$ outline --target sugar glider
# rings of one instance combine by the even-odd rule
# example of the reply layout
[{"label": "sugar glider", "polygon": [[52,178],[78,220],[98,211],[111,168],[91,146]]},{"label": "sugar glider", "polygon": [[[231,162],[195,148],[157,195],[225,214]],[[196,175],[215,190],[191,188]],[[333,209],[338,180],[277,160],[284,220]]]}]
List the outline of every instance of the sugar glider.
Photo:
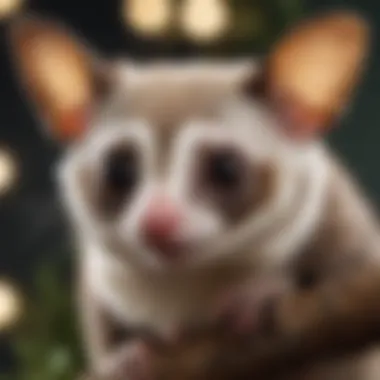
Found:
[{"label": "sugar glider", "polygon": [[[356,183],[321,140],[321,136],[340,116],[357,82],[368,47],[368,30],[364,22],[354,14],[339,12],[307,20],[284,37],[264,60],[249,59],[233,62],[208,61],[139,63],[129,60],[112,61],[101,58],[76,36],[58,23],[38,17],[25,17],[13,23],[10,36],[15,65],[33,106],[49,134],[67,146],[57,170],[60,190],[78,243],[79,306],[90,369],[111,379],[149,379],[146,335],[168,340],[183,329],[213,323],[228,315],[232,331],[249,334],[259,327],[261,305],[276,295],[297,291],[300,287],[339,281],[339,273],[357,259],[379,263],[379,255],[370,255],[379,242],[376,219]],[[374,354],[370,352],[326,368],[312,370],[307,379],[378,379],[380,373],[370,364]],[[116,345],[111,336],[115,325],[124,327],[129,344]]]}]

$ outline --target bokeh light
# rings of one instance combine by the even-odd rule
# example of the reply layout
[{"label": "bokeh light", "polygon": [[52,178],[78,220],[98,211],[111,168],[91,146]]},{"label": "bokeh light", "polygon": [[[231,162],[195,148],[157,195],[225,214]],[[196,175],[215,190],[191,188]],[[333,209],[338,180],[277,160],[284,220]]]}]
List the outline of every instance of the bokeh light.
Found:
[{"label": "bokeh light", "polygon": [[172,10],[172,4],[171,0],[124,0],[123,7],[123,13],[122,13],[126,23],[134,28],[138,32],[147,35],[160,35],[168,28],[171,20]]},{"label": "bokeh light", "polygon": [[15,158],[13,154],[8,149],[2,148],[0,150],[0,195],[4,195],[10,191],[14,186],[16,182],[18,175],[18,170]]},{"label": "bokeh light", "polygon": [[219,38],[227,31],[230,23],[229,7],[224,0],[185,0],[181,11],[180,18],[181,27],[190,39],[202,42],[209,42]]},{"label": "bokeh light", "polygon": [[21,316],[22,312],[22,305],[21,298],[18,292],[14,286],[10,283],[4,280],[0,280],[0,331],[6,330],[10,328],[16,324]]},{"label": "bokeh light", "polygon": [[19,11],[23,5],[25,1],[23,0],[0,0],[0,18],[2,19],[11,16]]}]

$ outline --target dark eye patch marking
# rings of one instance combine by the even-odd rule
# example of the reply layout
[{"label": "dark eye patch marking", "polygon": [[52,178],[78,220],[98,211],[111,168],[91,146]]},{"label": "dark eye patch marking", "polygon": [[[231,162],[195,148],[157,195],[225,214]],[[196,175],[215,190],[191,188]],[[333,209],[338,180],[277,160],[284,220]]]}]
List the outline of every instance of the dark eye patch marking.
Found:
[{"label": "dark eye patch marking", "polygon": [[117,211],[121,204],[124,203],[133,192],[139,180],[140,170],[137,151],[133,146],[126,145],[113,148],[106,156],[102,164],[102,168],[100,178],[101,200],[105,208],[109,212],[113,214]]},{"label": "dark eye patch marking", "polygon": [[213,206],[218,208],[226,221],[232,224],[242,221],[267,201],[272,196],[275,184],[276,171],[274,166],[269,163],[260,163],[254,164],[241,152],[237,148],[228,146],[217,147],[203,146],[198,151],[197,157],[195,191],[195,195]]},{"label": "dark eye patch marking", "polygon": [[85,199],[89,200],[92,211],[96,213],[97,217],[108,219],[116,217],[119,212],[133,195],[141,179],[142,169],[141,161],[138,150],[133,144],[124,143],[112,147],[104,156],[101,161],[100,167],[94,167],[88,166],[81,169],[79,176],[81,187],[85,193]]},{"label": "dark eye patch marking", "polygon": [[220,191],[224,193],[232,193],[238,190],[242,183],[246,170],[246,163],[242,156],[232,148],[221,148],[214,151],[210,150],[204,153],[204,180],[217,191]]}]

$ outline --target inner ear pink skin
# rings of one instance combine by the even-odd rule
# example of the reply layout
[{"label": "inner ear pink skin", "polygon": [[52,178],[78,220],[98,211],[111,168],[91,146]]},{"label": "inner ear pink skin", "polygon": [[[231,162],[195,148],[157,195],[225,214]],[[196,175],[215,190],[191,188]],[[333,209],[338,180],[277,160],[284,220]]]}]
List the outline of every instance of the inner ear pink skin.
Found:
[{"label": "inner ear pink skin", "polygon": [[178,255],[181,243],[178,239],[178,233],[183,221],[183,216],[177,204],[167,196],[156,196],[149,204],[143,216],[141,224],[142,233],[145,240],[148,245],[155,250],[158,254],[167,258],[173,258]]},{"label": "inner ear pink skin", "polygon": [[327,131],[330,125],[329,114],[313,108],[292,97],[285,92],[276,91],[271,93],[270,100],[275,113],[283,130],[286,135],[295,140],[302,141],[314,138]]},{"label": "inner ear pink skin", "polygon": [[63,112],[61,116],[58,120],[59,125],[58,125],[56,133],[59,137],[61,141],[70,142],[80,139],[85,132],[88,128],[91,118],[91,111],[89,106],[82,105],[67,111]]}]

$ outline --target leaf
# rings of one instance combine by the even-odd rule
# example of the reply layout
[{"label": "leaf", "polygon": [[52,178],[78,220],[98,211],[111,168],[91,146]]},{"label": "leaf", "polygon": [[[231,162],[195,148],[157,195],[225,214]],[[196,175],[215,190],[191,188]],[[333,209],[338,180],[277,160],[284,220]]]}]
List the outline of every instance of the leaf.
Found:
[{"label": "leaf", "polygon": [[80,348],[80,340],[78,336],[76,320],[76,311],[74,307],[72,288],[64,275],[66,267],[59,262],[42,265],[36,273],[34,291],[28,307],[28,317],[14,334],[13,347],[19,361],[18,372],[20,380],[72,380],[80,370],[82,366],[82,354]]}]

